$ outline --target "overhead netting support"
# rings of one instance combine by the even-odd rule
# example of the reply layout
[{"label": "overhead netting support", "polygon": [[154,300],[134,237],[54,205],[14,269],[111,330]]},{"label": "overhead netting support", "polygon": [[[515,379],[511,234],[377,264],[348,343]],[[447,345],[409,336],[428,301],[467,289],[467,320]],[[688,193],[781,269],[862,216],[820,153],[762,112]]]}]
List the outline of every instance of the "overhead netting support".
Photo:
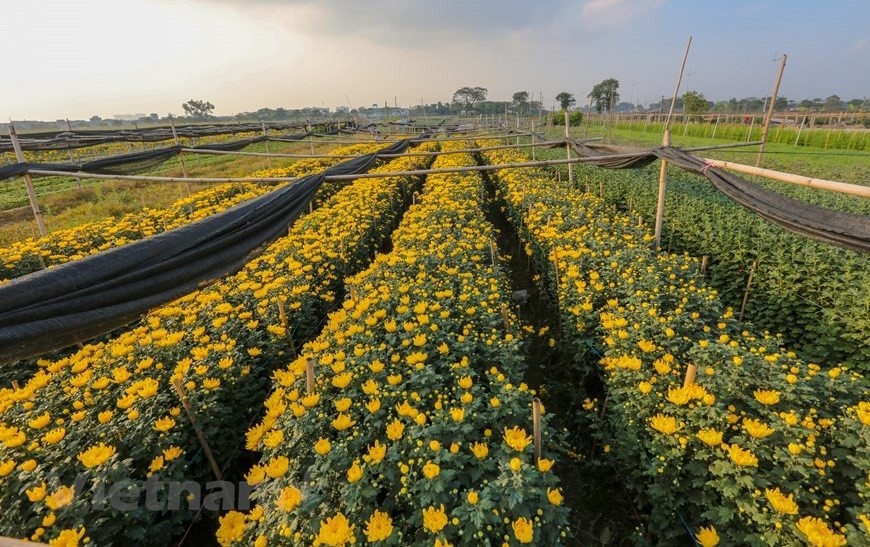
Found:
[{"label": "overhead netting support", "polygon": [[[265,128],[272,131],[308,130],[309,126],[305,124],[295,123],[290,124],[276,123],[265,124],[259,122],[242,124],[186,125],[176,126],[174,134],[171,127],[162,127],[120,130],[98,130],[58,131],[18,134],[22,149],[26,151],[49,150],[64,150],[82,148],[103,144],[122,142],[140,143],[173,140],[176,135],[180,138],[196,138],[220,135],[260,132]],[[328,122],[316,124],[304,136],[318,136],[336,134],[340,131],[356,129],[354,122]],[[10,135],[0,135],[0,153],[13,151]]]},{"label": "overhead netting support", "polygon": [[707,178],[715,188],[737,203],[763,218],[788,230],[806,237],[859,252],[870,253],[870,216],[834,210],[804,202],[781,194],[745,180],[729,172],[713,167],[703,160],[677,148],[663,147],[624,154],[620,153],[614,154],[614,149],[600,146],[591,146],[581,143],[573,143],[572,149],[581,156],[592,160],[584,162],[603,168],[612,169],[636,168],[645,166],[658,159],[665,160],[682,169]]},{"label": "overhead netting support", "polygon": [[0,287],[0,365],[82,342],[127,324],[153,308],[204,286],[238,270],[267,245],[286,232],[287,228],[306,208],[326,176],[364,173],[376,162],[380,154],[394,154],[404,152],[413,141],[401,140],[377,152],[342,162],[318,174],[309,176],[202,220],[138,241],[16,279]]},{"label": "overhead netting support", "polygon": [[123,175],[139,173],[153,168],[181,153],[184,148],[197,150],[212,151],[237,151],[258,143],[270,141],[287,142],[298,142],[312,135],[312,133],[303,133],[279,137],[261,136],[252,138],[220,143],[215,143],[191,147],[183,147],[179,145],[112,156],[78,164],[68,163],[56,163],[26,162],[0,167],[0,180],[22,175],[31,170],[37,170],[66,172],[73,174],[80,172],[87,173]]}]

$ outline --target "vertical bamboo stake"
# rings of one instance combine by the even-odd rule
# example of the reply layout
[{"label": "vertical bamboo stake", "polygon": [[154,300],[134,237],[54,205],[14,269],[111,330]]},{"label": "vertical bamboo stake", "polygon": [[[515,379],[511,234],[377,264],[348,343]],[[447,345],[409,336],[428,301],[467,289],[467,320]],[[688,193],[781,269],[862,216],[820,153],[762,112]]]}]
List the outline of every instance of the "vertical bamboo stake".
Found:
[{"label": "vertical bamboo stake", "polygon": [[[173,119],[171,115],[169,115],[169,120],[174,140],[176,146],[181,146],[180,141],[177,134]],[[186,167],[183,157],[183,152],[179,150],[179,158],[184,178],[188,178]],[[191,194],[191,187],[190,182],[187,182],[186,185],[188,196]]]},{"label": "vertical bamboo stake", "polygon": [[717,115],[716,122],[715,122],[712,134],[711,139],[715,139],[720,119],[720,115]]},{"label": "vertical bamboo stake", "polygon": [[701,263],[700,270],[701,275],[704,275],[706,272],[708,264],[708,255],[704,255],[703,254]]},{"label": "vertical bamboo stake", "polygon": [[750,272],[745,289],[744,295],[739,315],[739,321],[742,322],[744,317],[745,308],[747,304],[749,296],[750,290],[757,264],[757,261],[753,260],[751,267]]},{"label": "vertical bamboo stake", "polygon": [[604,190],[603,179],[601,180],[599,180],[599,197],[603,199],[604,197]]},{"label": "vertical bamboo stake", "polygon": [[[267,154],[271,153],[270,152],[268,138],[267,130],[264,121],[261,120],[262,134],[267,140],[264,141],[265,149]],[[267,166],[270,170],[272,168],[271,159],[268,155],[267,158]]]},{"label": "vertical bamboo stake", "polygon": [[590,100],[589,107],[587,112],[587,116],[584,131],[584,138],[585,140],[588,136],[589,124],[591,116],[593,100],[593,99],[590,93]]},{"label": "vertical bamboo stake", "polygon": [[692,37],[690,35],[677,80],[672,100],[670,106],[666,121],[665,120],[664,132],[668,132],[670,128],[670,122],[675,106],[676,99],[678,94],[687,59],[692,41]]},{"label": "vertical bamboo stake", "polygon": [[754,120],[755,116],[751,116],[751,120],[749,129],[747,134],[746,141],[746,142],[750,142],[754,125]]},{"label": "vertical bamboo stake", "polygon": [[20,388],[19,383],[17,380],[13,380],[12,383],[13,387],[15,390],[19,390]]},{"label": "vertical bamboo stake", "polygon": [[[569,117],[567,109],[564,112],[565,133],[566,145],[566,158],[570,160],[571,158],[570,136],[569,121]],[[568,170],[568,180],[569,186],[573,181],[573,165],[570,163],[567,164]]]},{"label": "vertical bamboo stake", "polygon": [[683,388],[686,388],[692,385],[694,382],[697,370],[696,364],[690,363],[687,367],[686,374],[684,380]]},{"label": "vertical bamboo stake", "polygon": [[[39,234],[43,237],[46,235],[46,229],[44,224],[40,207],[38,203],[37,197],[30,173],[25,173],[23,176],[30,204]],[[9,133],[18,163],[25,163],[24,155],[12,122],[10,119],[9,126]]]},{"label": "vertical bamboo stake", "polygon": [[806,121],[806,116],[804,116],[801,121],[801,123],[798,130],[796,139],[795,140],[794,146],[797,146]]},{"label": "vertical bamboo stake", "polygon": [[[665,204],[665,199],[667,179],[667,161],[661,160],[658,195],[655,225],[655,244],[658,249],[661,245],[661,237]],[[663,136],[662,146],[670,146],[670,130],[666,129]]]},{"label": "vertical bamboo stake", "polygon": [[532,402],[533,418],[533,431],[534,453],[534,459],[536,466],[541,458],[541,446],[542,442],[541,437],[541,411],[540,407],[541,405],[539,398],[535,397]]},{"label": "vertical bamboo stake", "polygon": [[489,244],[490,244],[490,248],[492,264],[493,269],[495,270],[497,266],[498,260],[497,255],[496,246],[493,240],[490,239]]},{"label": "vertical bamboo stake", "polygon": [[308,358],[306,361],[306,393],[310,394],[314,393],[315,388],[314,365],[315,362],[313,358]]},{"label": "vertical bamboo stake", "polygon": [[[67,148],[70,162],[72,165],[76,163],[74,159],[71,146],[68,141],[68,148]],[[68,132],[70,133],[70,137],[72,137],[72,130],[70,122],[67,117],[65,120],[68,128]],[[81,181],[81,177],[76,176],[77,187],[80,188],[82,187]]]},{"label": "vertical bamboo stake", "polygon": [[787,55],[783,54],[777,78],[775,82],[772,94],[766,115],[765,115],[761,138],[761,142],[755,165],[757,167],[761,165],[770,125],[780,84],[786,63],[787,59]]},{"label": "vertical bamboo stake", "polygon": [[508,332],[510,331],[510,325],[508,309],[506,304],[502,304],[501,309],[501,311],[503,318],[505,330]]},{"label": "vertical bamboo stake", "polygon": [[174,386],[178,394],[183,406],[194,429],[205,454],[210,464],[213,473],[218,481],[223,480],[221,472],[216,462],[212,452],[206,440],[201,427],[197,420],[192,408],[191,408],[182,386],[180,378],[176,378],[174,382]]},{"label": "vertical bamboo stake", "polygon": [[531,148],[532,161],[536,161],[536,153],[534,144],[536,143],[535,128],[535,124],[533,120],[531,123],[531,142],[533,146]]}]

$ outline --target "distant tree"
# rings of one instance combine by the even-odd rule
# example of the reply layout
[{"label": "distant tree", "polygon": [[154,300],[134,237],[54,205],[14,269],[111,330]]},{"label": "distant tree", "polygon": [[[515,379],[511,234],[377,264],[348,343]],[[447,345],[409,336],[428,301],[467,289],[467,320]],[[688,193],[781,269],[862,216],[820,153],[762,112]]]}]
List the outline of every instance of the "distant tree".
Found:
[{"label": "distant tree", "polygon": [[695,91],[687,91],[683,96],[684,109],[686,113],[691,114],[698,115],[706,113],[709,109],[709,102],[707,101],[702,93]]},{"label": "distant tree", "polygon": [[182,107],[188,117],[203,119],[210,117],[215,107],[212,103],[202,100],[196,100],[192,99],[187,102],[183,103]]},{"label": "distant tree", "polygon": [[573,94],[563,91],[556,95],[555,99],[559,102],[562,110],[567,110],[576,103],[576,99],[574,98]]},{"label": "distant tree", "polygon": [[485,101],[488,91],[486,88],[480,87],[466,87],[468,86],[457,89],[452,98],[453,102],[464,106],[463,111],[467,113],[471,111],[471,110],[475,102]]},{"label": "distant tree", "polygon": [[102,120],[102,118],[101,117],[97,115],[93,115],[89,120],[91,124],[99,124]]},{"label": "distant tree", "polygon": [[595,105],[596,111],[600,113],[605,110],[610,111],[611,104],[619,104],[619,95],[617,91],[619,87],[619,82],[614,78],[608,78],[595,85],[591,93],[587,97],[592,99]]},{"label": "distant tree", "polygon": [[529,93],[526,91],[520,91],[513,94],[513,104],[521,116],[525,110],[526,112],[529,102]]},{"label": "distant tree", "polygon": [[826,98],[824,102],[824,109],[827,111],[839,111],[843,109],[842,102],[839,96],[833,95]]}]

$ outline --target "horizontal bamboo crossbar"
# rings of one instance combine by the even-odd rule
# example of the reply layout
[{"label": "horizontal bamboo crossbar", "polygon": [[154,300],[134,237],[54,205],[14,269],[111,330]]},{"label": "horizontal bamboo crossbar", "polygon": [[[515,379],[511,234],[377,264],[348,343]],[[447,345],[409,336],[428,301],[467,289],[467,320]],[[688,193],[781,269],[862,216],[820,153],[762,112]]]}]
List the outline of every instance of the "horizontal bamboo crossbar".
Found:
[{"label": "horizontal bamboo crossbar", "polygon": [[731,170],[747,174],[759,176],[788,183],[863,197],[870,198],[870,186],[864,186],[798,175],[721,160],[702,158],[706,162],[715,167]]}]

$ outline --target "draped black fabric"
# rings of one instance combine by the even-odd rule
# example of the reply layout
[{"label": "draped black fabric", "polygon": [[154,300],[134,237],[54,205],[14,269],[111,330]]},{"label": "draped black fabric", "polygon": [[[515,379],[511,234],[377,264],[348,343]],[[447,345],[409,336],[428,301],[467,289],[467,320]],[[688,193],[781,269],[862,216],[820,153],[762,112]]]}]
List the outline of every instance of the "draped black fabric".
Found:
[{"label": "draped black fabric", "polygon": [[[175,134],[170,127],[162,127],[116,130],[89,129],[69,131],[50,131],[30,133],[18,135],[22,150],[62,150],[83,148],[103,144],[122,142],[140,143],[172,140],[176,137],[195,138],[218,135],[256,132],[261,133],[263,126],[260,122],[228,125],[184,125],[176,127]],[[332,122],[313,125],[322,131],[319,134],[333,134],[343,127],[354,127],[354,122]],[[307,125],[298,123],[267,123],[266,130],[277,131],[305,129]],[[0,153],[13,151],[11,139],[8,135],[0,135]]]},{"label": "draped black fabric", "polygon": [[[636,168],[645,166],[658,159],[666,160],[675,166],[707,178],[715,188],[737,203],[763,218],[799,235],[858,252],[870,253],[870,216],[829,209],[786,196],[745,180],[731,173],[708,165],[705,161],[677,148],[664,147],[625,153],[611,147],[567,141],[579,156],[593,158],[601,156],[600,160],[593,159],[590,163],[598,167],[613,169]],[[607,157],[615,155],[622,157]]]},{"label": "draped black fabric", "polygon": [[[27,162],[0,167],[0,180],[22,175],[31,170],[38,170],[59,171],[73,174],[77,172],[120,175],[140,173],[151,169],[179,154],[182,150],[181,146],[176,145],[157,149],[134,152],[112,156],[78,164],[66,163],[51,163]],[[296,142],[310,136],[321,137],[327,134],[304,133],[279,137],[262,136],[246,139],[188,147],[185,148],[200,150],[229,151],[238,151],[257,143],[269,141],[280,142]]]},{"label": "draped black fabric", "polygon": [[373,165],[379,154],[394,154],[403,152],[411,142],[405,139],[377,152],[342,162],[318,174],[309,176],[202,220],[147,238],[55,267],[18,278],[0,287],[0,365],[84,341],[122,326],[138,318],[150,309],[179,297],[237,271],[255,255],[280,236],[307,206],[326,176],[364,173]]},{"label": "draped black fabric", "polygon": [[667,147],[655,150],[656,156],[686,170],[706,177],[722,193],[734,201],[762,217],[784,228],[809,238],[856,251],[870,253],[870,216],[833,210],[811,204],[789,197],[742,179],[728,172],[710,166],[702,160],[678,149]]}]

